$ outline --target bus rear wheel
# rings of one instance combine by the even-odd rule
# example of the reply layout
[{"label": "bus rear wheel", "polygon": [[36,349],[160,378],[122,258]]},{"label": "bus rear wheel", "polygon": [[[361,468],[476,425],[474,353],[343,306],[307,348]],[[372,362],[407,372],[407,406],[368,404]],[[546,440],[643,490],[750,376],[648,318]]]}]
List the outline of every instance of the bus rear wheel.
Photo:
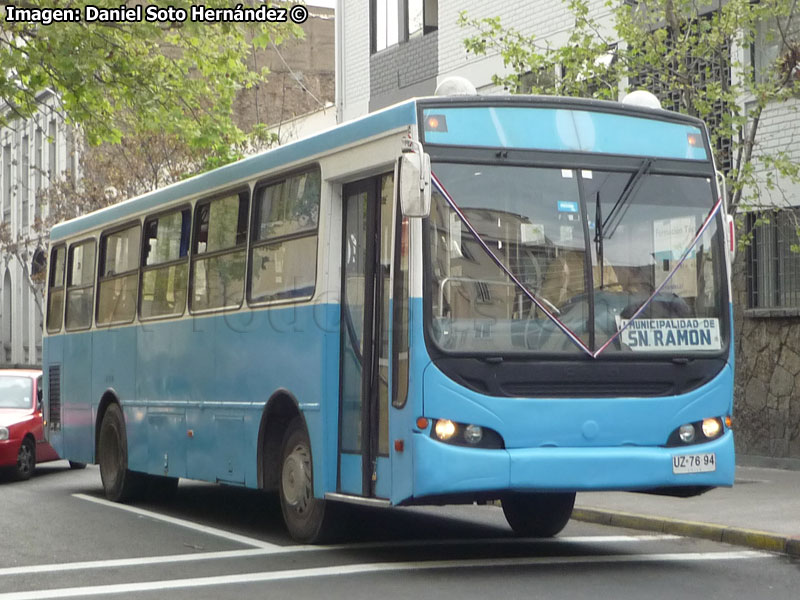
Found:
[{"label": "bus rear wheel", "polygon": [[575,499],[575,493],[510,493],[502,498],[501,504],[506,519],[516,535],[528,537],[551,537],[557,534],[565,527],[571,516]]},{"label": "bus rear wheel", "polygon": [[104,415],[100,429],[98,448],[98,460],[103,487],[106,496],[110,501],[123,502],[131,499],[139,493],[141,485],[141,476],[128,470],[127,436],[123,414],[118,404],[110,404]]},{"label": "bus rear wheel", "polygon": [[279,492],[283,517],[290,535],[298,541],[306,543],[321,543],[330,539],[333,534],[332,525],[333,519],[331,503],[314,497],[313,482],[313,467],[309,437],[301,419],[297,416],[289,424],[283,438],[281,457]]}]

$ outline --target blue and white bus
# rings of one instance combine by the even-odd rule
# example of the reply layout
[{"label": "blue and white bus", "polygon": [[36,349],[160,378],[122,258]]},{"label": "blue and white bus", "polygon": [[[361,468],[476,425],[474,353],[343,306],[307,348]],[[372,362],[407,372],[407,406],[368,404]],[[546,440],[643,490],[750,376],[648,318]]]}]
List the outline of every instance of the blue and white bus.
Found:
[{"label": "blue and white bus", "polygon": [[645,490],[687,496],[734,482],[734,447],[731,427],[733,368],[729,235],[707,131],[701,121],[659,109],[568,98],[459,96],[415,99],[52,228],[43,362],[49,438],[63,458],[99,465],[104,492],[112,500],[173,491],[181,477],[278,491],[288,531],[298,540],[316,542],[331,536],[342,501],[381,506],[500,500],[511,527],[520,535],[551,536],[565,527],[578,490]]}]

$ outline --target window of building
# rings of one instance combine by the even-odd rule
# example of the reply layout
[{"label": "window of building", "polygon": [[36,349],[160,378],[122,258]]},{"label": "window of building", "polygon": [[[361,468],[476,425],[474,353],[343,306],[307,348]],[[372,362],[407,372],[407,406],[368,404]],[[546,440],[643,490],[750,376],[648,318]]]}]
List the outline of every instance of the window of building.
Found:
[{"label": "window of building", "polygon": [[202,311],[220,308],[232,308],[240,306],[243,301],[246,248],[248,196],[245,191],[198,203],[195,214],[193,257],[191,271],[191,290],[190,311]]},{"label": "window of building", "polygon": [[97,325],[106,325],[132,322],[135,315],[138,283],[139,247],[141,232],[139,223],[121,230],[103,235],[100,242],[97,314]]},{"label": "window of building", "polygon": [[65,326],[67,331],[84,329],[88,329],[92,324],[94,280],[95,244],[93,239],[70,246],[68,257],[66,307]]},{"label": "window of building", "polygon": [[747,231],[752,235],[746,254],[747,276],[748,307],[755,309],[800,309],[800,242],[800,209],[796,208],[763,213],[751,213],[746,216]]},{"label": "window of building", "polygon": [[372,37],[372,52],[378,52],[401,42],[436,30],[438,26],[438,0],[372,0],[371,5]]},{"label": "window of building", "polygon": [[11,218],[11,207],[13,186],[12,177],[12,149],[10,144],[4,145],[2,158],[3,162],[2,179],[3,203],[3,221],[10,224]]},{"label": "window of building", "polygon": [[317,243],[320,197],[320,171],[315,169],[257,189],[255,195],[249,285],[249,301],[254,302],[263,302],[292,299],[306,299],[312,296],[315,290]]},{"label": "window of building", "polygon": [[188,275],[188,259],[191,213],[189,207],[165,214],[148,218],[144,226],[144,241],[142,251],[142,275],[139,319],[146,319],[182,315],[185,309]]},{"label": "window of building", "polygon": [[30,164],[29,149],[29,135],[24,135],[22,139],[21,156],[21,163],[19,179],[20,179],[21,209],[21,216],[20,220],[21,226],[25,228],[29,226],[29,168]]},{"label": "window of building", "polygon": [[60,331],[62,324],[64,304],[65,262],[66,256],[66,249],[64,245],[51,249],[50,265],[50,269],[48,281],[48,298],[47,321],[47,329],[48,333],[57,333]]}]

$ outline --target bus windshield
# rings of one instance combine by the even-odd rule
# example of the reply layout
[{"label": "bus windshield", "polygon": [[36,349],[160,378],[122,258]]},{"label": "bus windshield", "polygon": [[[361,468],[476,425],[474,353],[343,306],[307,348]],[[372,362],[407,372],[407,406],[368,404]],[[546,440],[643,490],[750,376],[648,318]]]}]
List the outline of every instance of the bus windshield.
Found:
[{"label": "bus windshield", "polygon": [[629,172],[446,163],[434,163],[432,172],[491,251],[540,303],[538,307],[499,266],[438,191],[434,190],[428,235],[430,329],[433,342],[444,352],[491,354],[526,353],[580,353],[584,350],[565,333],[570,330],[590,351],[649,353],[718,353],[726,347],[723,305],[726,275],[721,231],[717,216],[687,253],[695,235],[715,205],[712,182],[706,177],[650,174],[651,161],[644,159],[637,171]]}]

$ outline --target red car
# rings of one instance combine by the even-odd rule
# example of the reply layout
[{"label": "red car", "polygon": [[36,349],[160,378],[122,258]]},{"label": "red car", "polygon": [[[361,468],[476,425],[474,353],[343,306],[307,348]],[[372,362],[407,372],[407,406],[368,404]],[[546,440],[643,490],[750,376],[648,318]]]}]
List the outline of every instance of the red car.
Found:
[{"label": "red car", "polygon": [[59,456],[50,444],[45,440],[43,416],[41,408],[41,399],[42,371],[14,369],[12,370],[0,370],[0,468],[11,468],[18,479],[22,480],[29,479],[33,473],[37,462],[58,460]]}]

